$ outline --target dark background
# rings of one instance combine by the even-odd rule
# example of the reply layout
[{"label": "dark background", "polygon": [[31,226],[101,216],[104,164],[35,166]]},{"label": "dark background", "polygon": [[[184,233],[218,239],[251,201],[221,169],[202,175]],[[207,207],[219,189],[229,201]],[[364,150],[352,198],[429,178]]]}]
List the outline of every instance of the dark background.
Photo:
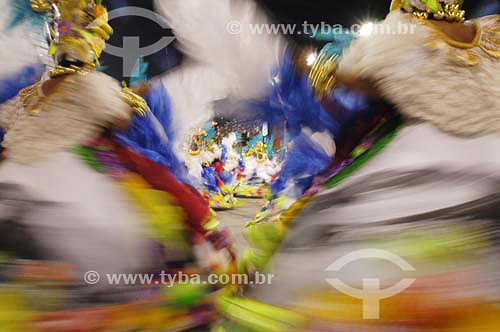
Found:
[{"label": "dark background", "polygon": [[[266,9],[275,23],[301,24],[305,21],[315,24],[323,22],[330,24],[341,24],[347,26],[372,20],[384,18],[388,11],[391,0],[260,0],[256,1]],[[115,33],[109,43],[116,46],[122,46],[123,36],[141,36],[141,47],[153,44],[163,36],[173,35],[171,30],[164,30],[155,23],[140,17],[124,17],[115,19],[110,22],[114,29]],[[148,76],[152,77],[168,71],[182,62],[182,55],[176,48],[174,43],[162,51],[145,59],[149,64]],[[500,0],[465,0],[465,8],[469,18],[495,13],[500,13]],[[152,0],[104,0],[103,2],[110,10],[125,6],[135,6],[153,9]],[[122,80],[122,59],[104,54],[102,60],[107,72],[118,79]],[[316,44],[314,41],[302,35],[292,36],[298,44]],[[218,1],[216,0],[202,0],[206,1]]]},{"label": "dark background", "polygon": [[[270,10],[276,18],[285,23],[294,23],[308,21],[315,23],[319,23],[323,21],[332,24],[342,24],[348,26],[357,23],[363,22],[369,19],[381,19],[388,13],[391,0],[313,0],[309,1],[305,0],[259,0],[257,1]],[[480,9],[489,5],[496,6],[498,11],[499,0],[465,0],[464,7],[470,17],[477,16]]]}]

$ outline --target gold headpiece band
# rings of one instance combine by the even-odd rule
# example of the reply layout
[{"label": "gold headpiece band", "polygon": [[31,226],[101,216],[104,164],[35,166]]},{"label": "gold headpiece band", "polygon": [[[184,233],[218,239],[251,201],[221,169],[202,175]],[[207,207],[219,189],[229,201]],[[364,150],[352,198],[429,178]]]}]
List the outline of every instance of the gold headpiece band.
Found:
[{"label": "gold headpiece band", "polygon": [[105,46],[105,41],[109,39],[113,31],[108,22],[108,17],[106,8],[93,0],[30,0],[31,6],[33,10],[40,13],[52,11],[53,17],[53,25],[51,31],[52,42],[49,52],[51,55],[64,54],[71,60],[94,64],[97,62]]},{"label": "gold headpiece band", "polygon": [[461,9],[464,0],[392,0],[390,8],[391,11],[402,9],[414,15],[415,17],[425,19],[432,18],[438,20],[446,20],[452,22],[463,22],[465,19],[465,11]]}]

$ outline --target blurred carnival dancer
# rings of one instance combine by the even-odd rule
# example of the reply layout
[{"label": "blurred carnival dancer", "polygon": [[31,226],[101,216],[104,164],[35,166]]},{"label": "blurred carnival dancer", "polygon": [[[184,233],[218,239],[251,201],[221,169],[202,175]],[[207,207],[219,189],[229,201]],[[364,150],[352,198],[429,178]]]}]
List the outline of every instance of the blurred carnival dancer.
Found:
[{"label": "blurred carnival dancer", "polygon": [[[2,101],[9,100],[0,106],[0,124],[6,133],[3,142],[5,160],[0,165],[0,199],[1,251],[0,327],[1,331],[100,331],[172,329],[183,330],[206,324],[214,318],[214,311],[206,296],[211,290],[200,282],[183,287],[175,283],[166,286],[166,277],[214,271],[221,273],[235,270],[225,258],[234,258],[223,234],[213,230],[213,216],[203,196],[187,183],[185,170],[175,155],[169,140],[171,124],[170,104],[163,85],[153,82],[145,92],[146,101],[105,74],[96,71],[99,57],[112,30],[107,21],[107,10],[95,0],[2,1],[2,23],[14,22],[20,17],[29,17],[33,26],[16,22],[2,38],[2,52],[9,49],[12,53],[2,64]],[[51,40],[45,48],[52,57],[44,61],[47,69],[43,70],[33,35]],[[120,276],[121,273],[149,273],[150,281],[110,280],[106,276]],[[48,36],[43,34],[44,23],[48,26]],[[215,251],[227,249],[223,256]],[[36,79],[36,73],[43,73],[41,79]]]},{"label": "blurred carnival dancer", "polygon": [[[500,300],[498,254],[498,189],[500,158],[493,152],[498,144],[500,93],[498,88],[499,58],[499,19],[496,15],[466,22],[460,1],[448,0],[403,1],[394,1],[386,21],[374,25],[372,35],[358,37],[340,59],[321,53],[310,71],[309,80],[302,80],[299,71],[277,72],[268,79],[270,90],[281,97],[275,112],[294,110],[296,117],[302,107],[289,107],[294,98],[304,104],[305,96],[309,97],[304,118],[297,121],[321,133],[308,117],[320,119],[317,112],[337,82],[382,104],[367,126],[344,144],[337,143],[336,157],[323,175],[315,179],[313,186],[275,222],[252,225],[249,229],[249,239],[259,245],[259,253],[244,257],[243,270],[271,268],[275,276],[272,283],[257,286],[246,294],[247,298],[226,297],[220,300],[219,309],[224,317],[219,331],[388,331],[453,331],[464,330],[495,331],[499,329],[498,304]],[[248,21],[262,23],[266,19],[245,1],[218,2],[215,20],[206,13],[203,1],[191,0],[175,6],[170,1],[171,8],[190,7],[203,14],[187,24],[186,30],[199,31],[195,23],[201,21],[206,32],[219,35],[218,43],[231,43],[233,36],[225,36],[228,23],[240,19],[243,27],[241,38],[279,46],[283,39],[245,35]],[[249,54],[218,62],[214,60],[229,56],[212,52],[192,33],[181,38],[188,52],[207,51],[199,60],[222,66],[233,73],[242,73],[242,69],[231,68],[231,62],[245,63]],[[279,47],[279,53],[261,54],[264,68],[278,54],[276,65],[281,69],[291,57]],[[236,46],[222,49],[240,49],[248,45],[239,41]],[[239,12],[246,4],[254,10]],[[407,25],[407,34],[397,28]]]}]

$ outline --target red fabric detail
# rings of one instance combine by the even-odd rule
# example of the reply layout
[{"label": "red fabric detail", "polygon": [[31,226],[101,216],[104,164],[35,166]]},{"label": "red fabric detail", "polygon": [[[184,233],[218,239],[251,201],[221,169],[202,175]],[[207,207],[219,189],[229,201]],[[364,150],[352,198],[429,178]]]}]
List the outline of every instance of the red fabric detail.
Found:
[{"label": "red fabric detail", "polygon": [[210,211],[208,201],[196,189],[189,185],[182,183],[173,175],[169,169],[158,163],[153,161],[139,153],[129,148],[126,148],[116,144],[115,151],[122,162],[131,170],[141,175],[154,189],[167,192],[176,198],[178,204],[182,207],[186,214],[188,223],[191,231],[205,233],[203,226],[209,219]]},{"label": "red fabric detail", "polygon": [[275,137],[273,144],[272,151],[279,150],[280,150],[281,146],[281,142],[279,137],[277,137],[276,139]]},{"label": "red fabric detail", "polygon": [[225,185],[224,184],[222,180],[221,180],[219,176],[216,177],[218,187],[221,188]]},{"label": "red fabric detail", "polygon": [[224,163],[220,161],[218,162],[216,162],[212,163],[211,167],[215,168],[216,174],[222,174],[220,173],[224,172]]}]

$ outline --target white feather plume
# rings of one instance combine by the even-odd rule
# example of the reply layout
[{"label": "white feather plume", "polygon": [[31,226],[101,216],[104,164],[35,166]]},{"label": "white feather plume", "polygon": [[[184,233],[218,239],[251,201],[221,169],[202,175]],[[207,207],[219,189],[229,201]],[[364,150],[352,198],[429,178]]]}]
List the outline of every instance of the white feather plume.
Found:
[{"label": "white feather plume", "polygon": [[[219,0],[215,1],[199,0],[156,0],[156,8],[169,22],[175,33],[181,48],[190,60],[179,69],[168,74],[162,79],[171,99],[174,122],[181,139],[187,135],[189,131],[206,123],[214,116],[214,102],[222,99],[241,100],[254,99],[263,97],[270,87],[273,68],[280,62],[287,44],[283,36],[272,34],[253,34],[250,25],[270,24],[269,19],[253,0]],[[241,34],[231,34],[228,29],[236,21],[242,28]]]},{"label": "white feather plume", "polygon": [[190,130],[202,127],[211,119],[214,113],[213,106],[213,101],[225,98],[227,94],[227,90],[225,82],[215,70],[204,64],[188,63],[171,72],[161,79],[168,92],[170,98],[174,128],[176,128],[178,140],[177,144],[182,144],[189,140],[188,138]]},{"label": "white feather plume", "polygon": [[27,24],[19,25],[11,29],[7,30],[9,22],[12,18],[13,13],[11,9],[10,0],[0,0],[0,78],[5,77],[18,72],[23,68],[28,65],[36,64],[41,62],[41,49],[39,48],[41,31],[35,31]]},{"label": "white feather plume", "polygon": [[[279,35],[264,33],[260,34],[252,33],[251,26],[270,24],[270,20],[253,0],[219,0],[215,1],[199,0],[156,0],[158,11],[165,16],[172,26],[183,51],[192,59],[208,66],[217,72],[227,85],[228,95],[237,99],[248,99],[261,97],[271,82],[272,69],[280,61],[286,46],[285,38]],[[241,28],[241,32],[236,34],[233,29]]]}]

